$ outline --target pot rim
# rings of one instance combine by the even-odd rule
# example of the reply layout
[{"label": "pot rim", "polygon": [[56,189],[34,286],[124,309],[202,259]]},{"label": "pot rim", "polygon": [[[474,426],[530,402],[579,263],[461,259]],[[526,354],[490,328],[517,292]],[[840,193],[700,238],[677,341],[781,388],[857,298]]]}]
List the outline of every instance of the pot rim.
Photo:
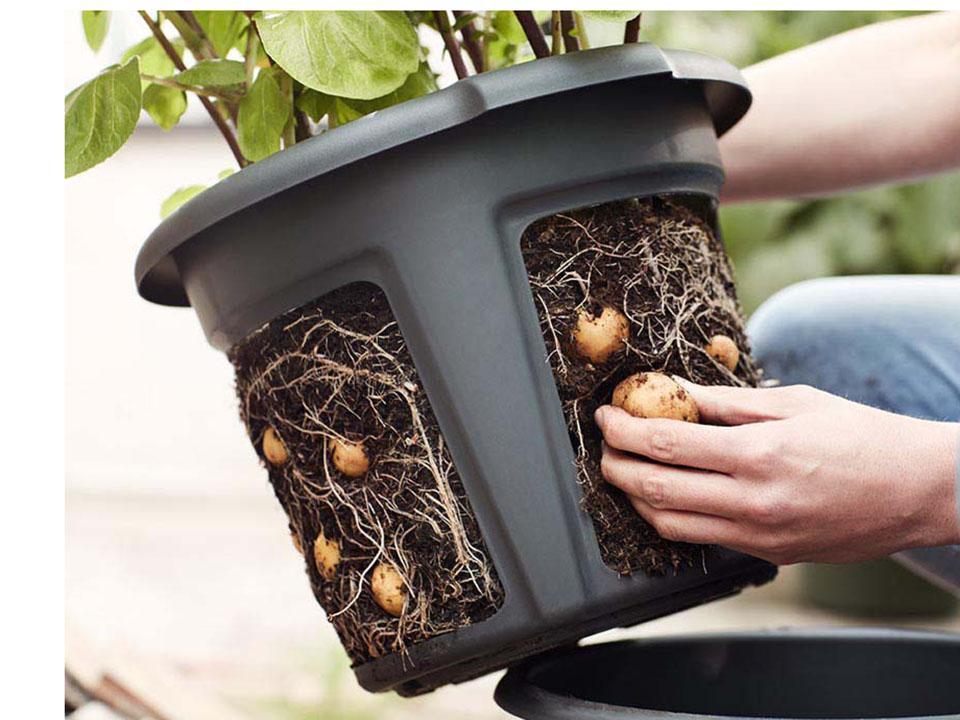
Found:
[{"label": "pot rim", "polygon": [[135,281],[140,295],[150,302],[172,306],[190,305],[171,254],[207,228],[250,206],[314,178],[409,143],[471,121],[491,111],[543,97],[615,81],[668,74],[678,80],[702,83],[707,105],[718,137],[731,128],[747,111],[753,99],[740,72],[726,61],[696,52],[664,49],[647,42],[594,49],[550,57],[468,77],[436,92],[385,109],[298,144],[231,175],[194,198],[162,221],[143,244],[135,262]]},{"label": "pot rim", "polygon": [[531,718],[548,717],[557,719],[591,717],[601,720],[616,718],[653,717],[675,720],[699,720],[706,717],[729,718],[733,720],[758,720],[752,717],[626,707],[557,693],[545,688],[533,677],[551,663],[590,662],[591,657],[628,647],[667,648],[695,644],[735,644],[745,642],[775,642],[833,641],[838,642],[877,641],[960,646],[960,633],[941,630],[848,626],[832,627],[786,627],[771,629],[720,631],[635,638],[563,648],[532,657],[510,668],[497,685],[494,697],[498,706],[514,715]]}]

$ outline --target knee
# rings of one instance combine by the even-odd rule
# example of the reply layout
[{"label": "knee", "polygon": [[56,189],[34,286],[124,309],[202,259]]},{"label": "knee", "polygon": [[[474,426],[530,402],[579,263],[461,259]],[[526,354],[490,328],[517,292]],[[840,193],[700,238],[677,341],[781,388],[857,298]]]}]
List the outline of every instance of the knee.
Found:
[{"label": "knee", "polygon": [[827,278],[798,283],[779,292],[767,300],[752,316],[748,324],[748,331],[754,355],[769,377],[774,377],[785,383],[809,383],[820,367],[836,358],[836,350],[864,330],[869,321],[869,311],[853,301],[856,295],[843,278]]}]

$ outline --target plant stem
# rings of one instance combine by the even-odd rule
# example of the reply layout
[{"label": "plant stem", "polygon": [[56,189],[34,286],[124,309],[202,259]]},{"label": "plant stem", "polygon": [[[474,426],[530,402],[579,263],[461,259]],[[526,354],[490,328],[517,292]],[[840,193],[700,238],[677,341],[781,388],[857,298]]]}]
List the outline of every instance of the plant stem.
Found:
[{"label": "plant stem", "polygon": [[307,115],[303,111],[295,110],[295,137],[297,143],[310,138],[312,137],[312,133]]},{"label": "plant stem", "polygon": [[219,58],[212,44],[207,37],[201,25],[200,25],[192,11],[188,10],[179,11],[179,13],[197,36],[202,47],[204,54],[213,59]]},{"label": "plant stem", "polygon": [[462,56],[459,44],[452,30],[447,11],[433,11],[433,15],[444,41],[447,51],[450,56],[457,75],[458,79],[462,79],[468,76],[468,72]]},{"label": "plant stem", "polygon": [[[487,10],[483,12],[481,28],[484,33],[483,37],[486,38],[491,29],[492,23],[491,12]],[[490,43],[485,41],[484,41],[481,46],[483,57],[483,66],[486,70],[491,67],[490,48]]]},{"label": "plant stem", "polygon": [[[225,139],[238,164],[242,168],[246,167],[249,163],[240,149],[235,136],[226,121],[210,100],[200,94],[198,98]],[[186,66],[157,23],[143,9],[138,12],[176,68],[181,71],[185,70]]]},{"label": "plant stem", "polygon": [[577,37],[580,48],[581,49],[585,50],[590,48],[585,25],[582,15],[578,12],[573,12],[574,23],[577,31]]},{"label": "plant stem", "polygon": [[[484,54],[480,39],[475,31],[473,20],[469,20],[463,24],[460,30],[463,41],[463,45],[471,59],[475,72],[480,73],[485,71]],[[456,20],[460,21],[467,13],[461,10],[454,10],[453,13]]]},{"label": "plant stem", "polygon": [[178,82],[176,79],[167,77],[159,77],[143,73],[141,73],[141,77],[144,81],[177,89],[186,92],[190,92],[199,96],[211,97],[231,103],[238,102],[240,98],[237,96],[198,86],[194,86]]},{"label": "plant stem", "polygon": [[164,15],[177,31],[196,60],[200,60],[207,59],[201,39],[194,30],[192,26],[187,22],[179,11],[165,11]]},{"label": "plant stem", "polygon": [[624,35],[624,44],[639,42],[639,33],[641,25],[641,15],[639,12],[637,16],[626,23]]},{"label": "plant stem", "polygon": [[570,32],[577,27],[572,11],[560,11],[562,34],[565,52],[574,52],[580,49],[578,39]]},{"label": "plant stem", "polygon": [[522,28],[534,53],[537,58],[543,58],[549,56],[550,52],[542,31],[537,23],[532,11],[513,11]]},{"label": "plant stem", "polygon": [[292,147],[296,143],[295,114],[293,84],[293,80],[291,76],[285,72],[280,71],[280,83],[281,89],[290,107],[290,116],[288,119],[283,131],[283,138],[284,148]]},{"label": "plant stem", "polygon": [[551,17],[551,55],[558,55],[561,51],[561,40],[562,36],[561,27],[561,11],[553,10]]},{"label": "plant stem", "polygon": [[254,78],[254,73],[257,61],[258,34],[252,22],[247,27],[247,38],[244,55],[245,85],[248,90],[252,86]]}]

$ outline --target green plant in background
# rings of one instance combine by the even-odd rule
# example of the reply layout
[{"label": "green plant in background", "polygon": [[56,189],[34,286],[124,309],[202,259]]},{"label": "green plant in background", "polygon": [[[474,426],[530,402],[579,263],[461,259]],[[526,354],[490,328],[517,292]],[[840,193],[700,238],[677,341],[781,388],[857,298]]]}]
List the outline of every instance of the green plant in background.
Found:
[{"label": "green plant in background", "polygon": [[[438,89],[421,41],[423,33],[439,33],[444,41],[444,57],[461,77],[553,54],[638,40],[640,16],[634,11],[495,11],[319,12],[161,11],[152,16],[140,11],[149,35],[125,53],[120,62],[70,93],[65,102],[66,176],[80,173],[114,154],[132,134],[142,109],[165,131],[177,126],[190,98],[201,103],[230,147],[239,167],[376,111]],[[721,209],[726,244],[737,267],[741,298],[749,311],[778,289],[799,280],[829,275],[873,273],[946,273],[960,270],[960,175],[955,174],[904,187],[875,189],[826,200],[758,203]],[[907,14],[902,12],[662,12],[644,14],[644,37],[661,45],[703,51],[745,66],[849,29]],[[103,11],[82,12],[83,31],[92,50],[100,49],[109,28],[110,14]],[[181,188],[163,202],[162,214],[167,215],[207,186],[196,184]]]},{"label": "green plant in background", "polygon": [[[881,273],[954,273],[960,271],[960,174],[955,173],[908,186],[873,189],[826,200],[754,203],[721,208],[721,221],[728,250],[736,265],[740,297],[749,312],[772,293],[796,281],[822,276]],[[743,67],[857,27],[910,14],[905,12],[679,12],[644,14],[645,35],[652,41],[667,47],[680,47],[718,55]]]}]

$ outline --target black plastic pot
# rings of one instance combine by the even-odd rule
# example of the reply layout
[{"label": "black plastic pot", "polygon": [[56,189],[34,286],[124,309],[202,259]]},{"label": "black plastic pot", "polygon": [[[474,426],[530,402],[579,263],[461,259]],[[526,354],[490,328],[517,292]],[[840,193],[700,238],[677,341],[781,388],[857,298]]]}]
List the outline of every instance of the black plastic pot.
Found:
[{"label": "black plastic pot", "polygon": [[503,709],[528,720],[623,720],[627,718],[830,718],[901,718],[960,717],[960,635],[893,630],[845,628],[828,630],[803,630],[696,636],[617,642],[561,651],[530,660],[510,670],[497,687],[495,699]]},{"label": "black plastic pot", "polygon": [[247,168],[195,198],[157,228],[137,257],[136,282],[145,299],[169,305],[193,305],[210,342],[224,351],[273,318],[350,282],[370,280],[385,291],[450,449],[506,594],[502,608],[490,619],[410,647],[408,656],[391,655],[355,667],[364,688],[413,694],[499,668],[531,654],[612,627],[635,623],[718,598],[774,577],[773,566],[729,551],[710,561],[708,574],[698,570],[664,578],[620,577],[602,563],[590,518],[580,510],[574,459],[519,248],[520,234],[531,221],[557,211],[617,199],[666,193],[695,193],[715,201],[723,178],[716,140],[749,108],[750,96],[735,68],[714,58],[641,44],[554,57],[471,78],[442,91],[356,121]]}]

